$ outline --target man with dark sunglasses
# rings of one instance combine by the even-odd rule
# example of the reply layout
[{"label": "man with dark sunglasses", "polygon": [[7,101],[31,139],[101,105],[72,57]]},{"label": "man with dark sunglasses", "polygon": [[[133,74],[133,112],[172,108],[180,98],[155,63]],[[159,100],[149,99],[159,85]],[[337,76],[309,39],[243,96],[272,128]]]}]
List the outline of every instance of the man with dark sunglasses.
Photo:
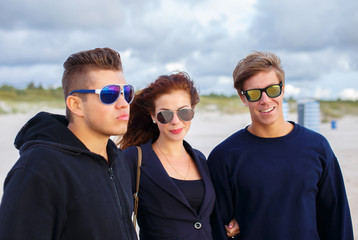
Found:
[{"label": "man with dark sunglasses", "polygon": [[337,239],[352,240],[353,236],[351,217],[342,175],[337,159],[327,141],[322,135],[291,122],[285,121],[283,115],[283,99],[285,75],[279,58],[275,54],[263,52],[255,52],[238,62],[233,74],[235,87],[242,101],[249,109],[251,117],[251,124],[235,133],[221,143],[209,154],[208,163],[215,189],[217,198],[215,215],[212,219],[213,223],[214,239],[225,239],[225,230],[222,226],[234,218],[239,222],[240,230],[239,239],[246,240],[302,240]]},{"label": "man with dark sunglasses", "polygon": [[20,151],[20,157],[9,173],[5,181],[3,198],[0,207],[0,239],[81,239],[92,240],[116,239],[133,240],[137,238],[131,219],[133,207],[130,173],[122,153],[110,139],[111,135],[122,135],[126,132],[129,114],[129,106],[134,96],[134,88],[127,84],[123,74],[121,59],[117,52],[108,48],[98,48],[96,49],[75,53],[68,58],[64,64],[64,71],[62,82],[66,104],[66,116],[41,112],[31,119],[20,131],[15,140],[15,145]]}]

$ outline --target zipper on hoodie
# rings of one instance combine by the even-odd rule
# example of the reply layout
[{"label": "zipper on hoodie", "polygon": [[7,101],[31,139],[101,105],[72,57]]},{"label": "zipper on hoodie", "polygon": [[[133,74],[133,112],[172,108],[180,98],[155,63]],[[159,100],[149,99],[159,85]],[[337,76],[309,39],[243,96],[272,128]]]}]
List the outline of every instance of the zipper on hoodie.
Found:
[{"label": "zipper on hoodie", "polygon": [[114,182],[114,178],[113,169],[114,168],[110,167],[109,166],[108,171],[110,178],[111,181],[115,192],[115,196],[118,203],[119,208],[120,212],[121,216],[123,212],[122,209],[120,201],[118,192],[116,186]]},{"label": "zipper on hoodie", "polygon": [[126,226],[125,228],[123,225],[126,221],[124,218],[123,212],[121,204],[115,182],[114,183],[114,178],[115,178],[113,173],[113,169],[114,168],[110,167],[108,169],[109,176],[113,186],[115,194],[116,200],[117,200],[120,213],[121,218],[122,216],[123,224],[121,224],[123,229],[123,233],[124,231],[128,239],[130,239]]}]

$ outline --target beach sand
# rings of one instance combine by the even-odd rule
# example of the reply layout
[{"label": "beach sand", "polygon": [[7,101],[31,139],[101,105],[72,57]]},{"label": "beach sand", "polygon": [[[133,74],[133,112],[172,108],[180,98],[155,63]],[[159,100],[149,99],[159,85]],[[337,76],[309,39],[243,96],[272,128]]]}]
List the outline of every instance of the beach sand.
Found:
[{"label": "beach sand", "polygon": [[[323,123],[320,127],[320,133],[325,136],[328,140],[339,161],[342,170],[351,211],[355,236],[358,236],[358,186],[358,153],[358,116],[347,116],[336,120],[336,129],[332,129],[330,123]],[[186,139],[193,147],[199,149],[207,156],[216,145],[236,131],[246,126],[250,123],[250,118],[248,113],[231,115],[214,112],[201,112],[200,110],[192,121],[192,125]],[[15,136],[19,130],[34,113],[28,113],[24,114],[0,115],[0,151],[2,156],[0,159],[0,185],[2,186],[7,173],[18,158],[18,153],[13,144]],[[297,115],[290,115],[289,120],[297,122]],[[63,110],[53,110],[57,113],[63,113]],[[2,197],[3,189],[1,186],[0,193]]]}]

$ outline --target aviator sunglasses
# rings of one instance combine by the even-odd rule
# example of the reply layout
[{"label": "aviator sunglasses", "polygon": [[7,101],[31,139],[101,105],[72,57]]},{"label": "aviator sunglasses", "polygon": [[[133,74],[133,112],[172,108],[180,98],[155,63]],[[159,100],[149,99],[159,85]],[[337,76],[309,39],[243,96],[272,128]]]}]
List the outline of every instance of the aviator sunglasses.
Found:
[{"label": "aviator sunglasses", "polygon": [[249,102],[255,102],[261,99],[262,95],[262,92],[265,92],[269,98],[275,98],[281,95],[282,91],[282,83],[279,84],[274,84],[269,86],[265,88],[259,89],[252,89],[245,91],[241,91],[241,94],[244,94]]},{"label": "aviator sunglasses", "polygon": [[124,98],[129,105],[133,100],[134,96],[134,89],[132,85],[124,84],[114,84],[112,85],[108,85],[104,87],[101,89],[80,89],[71,91],[69,95],[73,94],[74,93],[92,93],[99,94],[99,97],[102,103],[108,105],[115,103],[117,101],[121,94],[123,94]]},{"label": "aviator sunglasses", "polygon": [[[174,116],[174,112],[170,110],[165,110],[158,112],[156,117],[159,122],[163,124],[165,124],[171,122]],[[176,112],[177,116],[183,121],[189,121],[193,119],[194,115],[194,110],[190,108],[185,108],[181,109],[178,109]]]}]

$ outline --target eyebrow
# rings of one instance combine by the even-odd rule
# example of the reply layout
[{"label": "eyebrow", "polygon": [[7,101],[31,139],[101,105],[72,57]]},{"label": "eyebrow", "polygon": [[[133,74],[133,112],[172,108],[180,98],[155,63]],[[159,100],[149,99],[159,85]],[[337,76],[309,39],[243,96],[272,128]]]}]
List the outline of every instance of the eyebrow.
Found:
[{"label": "eyebrow", "polygon": [[[182,106],[174,110],[178,110],[186,108],[191,108],[190,105],[186,105]],[[171,110],[173,109],[165,108],[161,108],[158,110]]]},{"label": "eyebrow", "polygon": [[277,85],[278,85],[282,84],[283,86],[282,82],[278,82],[280,83],[275,83],[267,85],[266,87],[260,88],[251,88],[246,90],[242,90],[242,92],[246,92],[252,90],[261,90],[266,88],[270,86]]}]

